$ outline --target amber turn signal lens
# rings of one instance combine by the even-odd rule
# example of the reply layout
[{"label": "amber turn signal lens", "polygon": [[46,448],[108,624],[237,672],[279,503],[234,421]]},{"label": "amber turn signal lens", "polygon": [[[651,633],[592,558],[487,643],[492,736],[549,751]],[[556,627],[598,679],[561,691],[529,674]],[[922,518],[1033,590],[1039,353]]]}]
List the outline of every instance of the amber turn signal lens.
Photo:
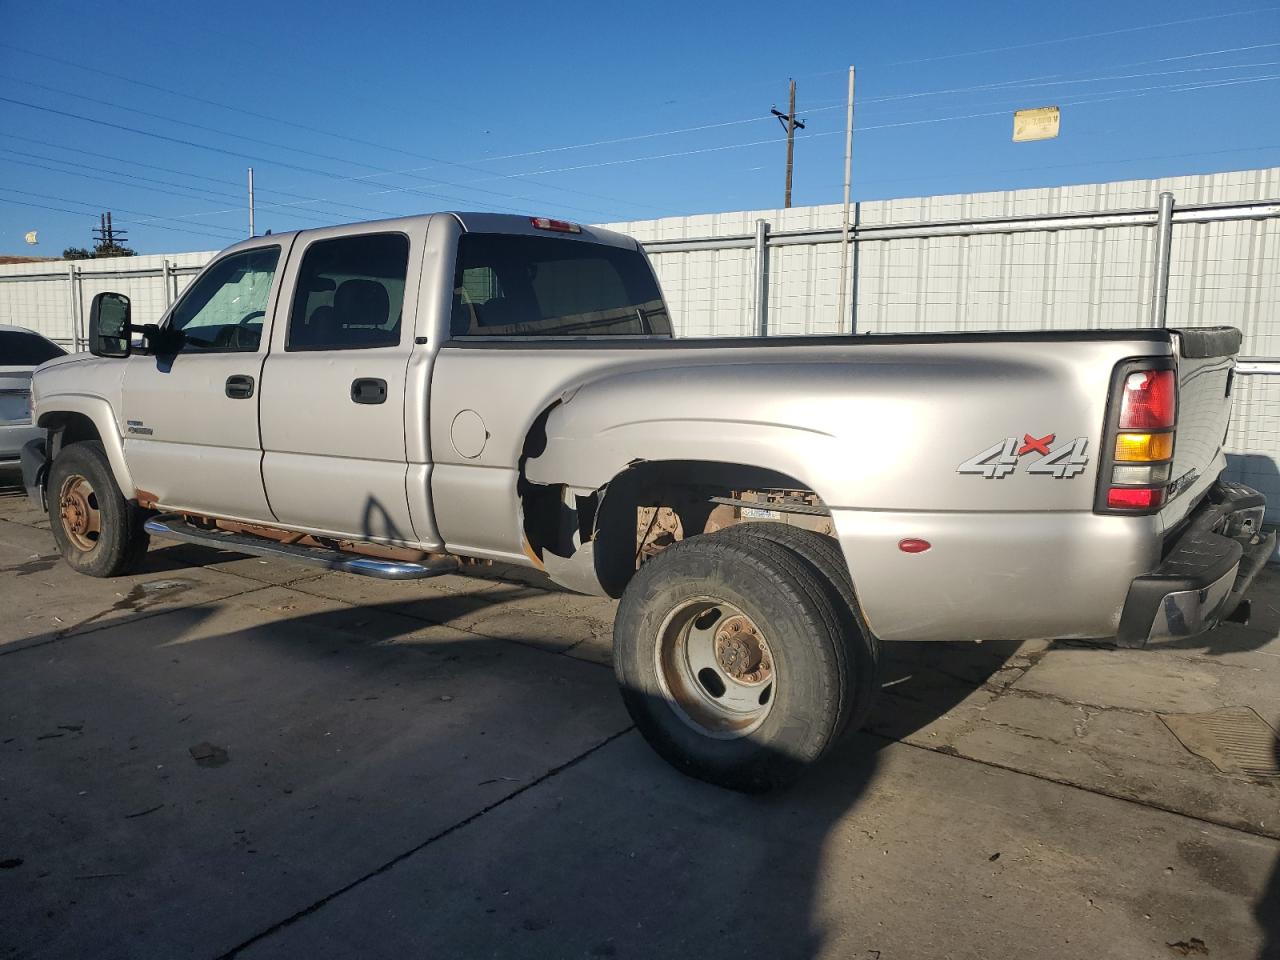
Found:
[{"label": "amber turn signal lens", "polygon": [[1152,434],[1142,433],[1119,433],[1116,439],[1115,460],[1129,462],[1161,461],[1170,459],[1173,451],[1173,433]]}]

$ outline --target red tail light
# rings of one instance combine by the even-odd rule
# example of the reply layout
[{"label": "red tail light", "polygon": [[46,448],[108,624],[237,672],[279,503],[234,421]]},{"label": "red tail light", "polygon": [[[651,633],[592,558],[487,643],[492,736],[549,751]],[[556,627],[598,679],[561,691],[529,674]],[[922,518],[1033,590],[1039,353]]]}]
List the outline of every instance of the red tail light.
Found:
[{"label": "red tail light", "polygon": [[1113,487],[1108,490],[1107,497],[1107,506],[1113,509],[1134,510],[1151,510],[1160,506],[1164,498],[1165,489]]},{"label": "red tail light", "polygon": [[1174,427],[1176,411],[1176,385],[1175,374],[1172,369],[1134,371],[1125,375],[1118,424],[1119,429],[1156,430]]},{"label": "red tail light", "polygon": [[1124,362],[1117,368],[1113,380],[1111,408],[1099,460],[1099,476],[1094,510],[1106,513],[1147,514],[1156,512],[1164,505],[1172,472],[1177,408],[1177,382],[1175,369],[1166,361],[1151,359]]}]

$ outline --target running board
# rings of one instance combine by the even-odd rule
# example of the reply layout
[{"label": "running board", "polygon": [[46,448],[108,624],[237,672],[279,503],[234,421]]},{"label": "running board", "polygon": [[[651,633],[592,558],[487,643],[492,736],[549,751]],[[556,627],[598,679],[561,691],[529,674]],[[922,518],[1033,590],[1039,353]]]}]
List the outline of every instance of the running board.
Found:
[{"label": "running board", "polygon": [[159,514],[145,521],[145,530],[152,535],[257,556],[287,560],[353,574],[391,580],[424,579],[454,572],[460,567],[457,558],[448,556],[424,562],[393,560],[362,556],[331,549],[282,543],[261,537],[221,530],[205,530],[190,526],[181,514]]}]

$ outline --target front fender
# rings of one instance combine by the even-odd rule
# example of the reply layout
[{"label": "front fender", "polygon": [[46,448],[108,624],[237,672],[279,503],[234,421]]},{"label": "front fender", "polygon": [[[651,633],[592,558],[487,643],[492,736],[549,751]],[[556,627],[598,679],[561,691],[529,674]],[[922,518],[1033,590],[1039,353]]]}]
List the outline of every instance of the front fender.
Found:
[{"label": "front fender", "polygon": [[126,498],[133,497],[135,489],[131,474],[126,464],[121,437],[117,431],[116,420],[110,404],[103,398],[89,395],[59,394],[46,398],[41,398],[34,412],[33,420],[40,426],[52,430],[57,429],[68,414],[84,416],[94,425],[117,483]]}]

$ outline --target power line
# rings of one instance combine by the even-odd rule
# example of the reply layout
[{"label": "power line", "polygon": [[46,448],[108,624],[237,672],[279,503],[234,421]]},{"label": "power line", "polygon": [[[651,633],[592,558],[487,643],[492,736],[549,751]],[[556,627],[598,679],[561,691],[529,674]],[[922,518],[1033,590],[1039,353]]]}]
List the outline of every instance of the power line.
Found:
[{"label": "power line", "polygon": [[[36,168],[129,187],[134,185],[115,178],[123,177],[132,180],[177,187],[186,192],[182,193],[153,187],[134,187],[147,192],[162,193],[182,198],[206,201],[211,198],[223,201],[240,201],[239,197],[233,194],[222,193],[198,187],[111,170],[101,171],[112,175],[111,177],[49,167],[27,161],[0,158],[8,163],[19,163]],[[98,170],[98,168],[57,158],[3,148],[1,152],[87,170]],[[301,212],[297,215],[326,224],[333,222],[331,217],[318,216],[314,213]],[[287,204],[259,201],[259,206],[282,207],[291,206]],[[189,191],[197,191],[206,196],[201,196]],[[234,208],[237,212],[242,211],[242,206]],[[210,214],[194,214],[190,216],[214,215]]]},{"label": "power line", "polygon": [[[959,58],[1023,48],[1030,46],[1049,45],[1160,28],[1185,24],[1246,16],[1280,10],[1280,6],[1265,7],[1174,21],[1144,24],[1113,31],[1055,38],[990,50],[967,51],[914,60],[871,62],[866,65],[867,69],[881,69],[887,67],[911,65],[939,60]],[[773,86],[782,79],[777,76],[771,79],[736,81],[731,91],[738,95],[743,89]],[[844,76],[848,67],[795,75],[797,79],[816,79],[838,75]],[[722,98],[723,93],[678,101],[686,104],[705,102]]]},{"label": "power line", "polygon": [[[319,134],[359,145],[401,154],[427,160],[437,164],[488,174],[493,172],[462,162],[449,160],[394,146],[366,140],[281,118],[164,87],[123,75],[86,67],[71,61],[8,44],[0,43],[0,47],[17,51],[26,55],[89,71],[96,75],[107,76],[144,87],[218,108]],[[600,199],[610,202],[642,207],[650,205],[556,185],[526,181],[538,187]],[[104,101],[92,101],[105,105],[140,113],[159,119],[182,123],[202,129],[213,130],[190,122],[143,112]],[[244,139],[302,153],[308,152],[284,145],[255,140],[228,131],[213,131],[230,136],[240,136]],[[350,163],[358,163],[329,155],[313,153],[310,155]],[[83,95],[50,87],[41,88],[66,95],[79,96]],[[8,79],[38,87],[36,83],[8,76]],[[518,199],[538,203],[537,199],[512,195],[512,199]],[[589,208],[571,207],[589,212],[600,212]],[[383,169],[371,164],[359,163],[373,169]],[[448,181],[434,180],[445,185],[454,185]]]},{"label": "power line", "polygon": [[[1034,172],[1094,166],[1118,165],[1156,160],[1183,159],[1196,157],[1259,152],[1266,150],[1280,150],[1280,143],[1209,151],[1199,151],[1106,159],[1099,159],[1061,164],[998,168],[982,168],[981,174],[996,174]],[[925,174],[917,176],[886,178],[881,177],[864,179],[863,184],[905,183],[940,179],[953,176],[952,172],[941,174]],[[841,184],[829,181],[823,188],[835,188]]]},{"label": "power line", "polygon": [[[137,166],[235,187],[242,186],[238,181],[211,177],[106,154],[85,150],[5,132],[1,136],[12,139],[100,159],[112,160],[132,166]],[[382,216],[400,216],[400,212],[348,203],[334,198],[320,198],[278,189],[259,190],[258,193],[267,193],[278,196],[292,197],[301,201],[329,203],[334,206],[345,207],[362,212],[378,214]]]},{"label": "power line", "polygon": [[[69,198],[47,195],[6,186],[0,187],[0,191],[15,193],[25,196],[62,203],[70,203],[100,209],[97,205]],[[214,233],[207,230],[192,229],[184,223],[181,228],[165,227],[157,223],[155,228],[173,230],[213,238],[225,243],[227,239],[240,239],[239,232]],[[0,197],[0,202],[20,204],[39,207],[45,205]],[[94,214],[60,208],[46,207],[61,212],[86,216],[98,216]],[[150,214],[117,207],[121,212],[150,217]],[[211,230],[221,230],[214,226]],[[158,217],[155,219],[171,219]]]},{"label": "power line", "polygon": [[[173,143],[210,151],[225,155],[295,170],[329,179],[345,180],[368,179],[363,177],[348,178],[315,168],[278,160],[274,160],[141,129],[50,107],[34,104],[0,95],[0,102],[7,103],[115,129]],[[408,192],[440,200],[455,201],[500,209],[494,205],[483,201],[468,200],[424,190],[418,187],[402,187],[399,192]]]},{"label": "power line", "polygon": [[[566,144],[495,156],[475,158],[475,162],[495,162],[619,144],[723,128],[767,122],[770,115],[760,115],[740,119],[711,122],[638,134],[570,144]],[[975,92],[1032,81],[1048,80],[1065,74],[1050,74],[1028,78],[962,87],[859,99],[860,105],[958,93]],[[1279,47],[1280,41],[1200,52],[1177,56],[1119,64],[1108,69],[1114,69],[1261,49]],[[829,104],[808,109],[808,114],[845,108],[845,100],[833,101]],[[1231,65],[1212,69],[1229,69],[1233,66],[1250,66],[1246,65]]]},{"label": "power line", "polygon": [[923,63],[1034,48],[1091,39],[1095,39],[1175,26],[1191,24],[1277,11],[1280,6],[1265,7],[1155,23],[1151,23],[1105,31],[1029,42],[998,47],[967,51],[929,57],[889,62],[888,66],[916,65]]},{"label": "power line", "polygon": [[[777,138],[759,140],[645,156],[603,161],[535,171],[530,174],[570,172],[578,170],[698,155],[776,143]],[[1231,80],[1207,82],[1199,84],[1174,84],[1137,88],[1130,91],[1119,91],[1120,96],[1106,96],[1106,100],[1126,99],[1130,96],[1144,96],[1159,90],[1182,92],[1278,79],[1278,74],[1254,78],[1236,78]],[[906,121],[859,126],[859,132],[878,129],[886,129],[931,124],[950,121],[1008,115],[1008,109]],[[806,133],[802,139],[811,139],[844,134],[843,129],[813,133]],[[1106,101],[1097,99],[1083,99],[1066,102],[1062,105],[1079,105]],[[508,176],[522,176],[517,172]]]}]

